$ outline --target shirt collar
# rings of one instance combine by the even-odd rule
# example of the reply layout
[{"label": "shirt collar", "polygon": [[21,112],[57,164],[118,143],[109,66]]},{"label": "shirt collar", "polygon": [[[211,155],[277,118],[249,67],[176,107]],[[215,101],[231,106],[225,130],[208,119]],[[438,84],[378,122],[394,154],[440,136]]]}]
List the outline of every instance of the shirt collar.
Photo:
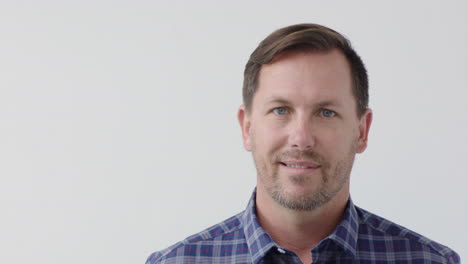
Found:
[{"label": "shirt collar", "polygon": [[356,208],[350,197],[340,223],[330,235],[322,241],[329,239],[333,241],[340,247],[349,255],[354,257],[356,254],[356,248],[358,237],[359,220]]},{"label": "shirt collar", "polygon": [[[260,225],[257,218],[255,202],[256,200],[256,191],[255,189],[249,201],[246,209],[241,217],[241,221],[243,222],[243,227],[247,244],[252,257],[252,263],[258,263],[272,247],[279,247],[265,231]],[[350,197],[348,202],[341,222],[330,235],[318,244],[322,243],[328,240],[332,240],[346,252],[349,256],[355,256],[358,236],[358,216],[355,207]]]},{"label": "shirt collar", "polygon": [[256,199],[256,191],[255,189],[248,203],[247,207],[242,216],[243,227],[246,240],[252,259],[252,263],[258,263],[272,247],[278,247],[278,246],[259,224],[256,214],[256,208],[255,203]]}]

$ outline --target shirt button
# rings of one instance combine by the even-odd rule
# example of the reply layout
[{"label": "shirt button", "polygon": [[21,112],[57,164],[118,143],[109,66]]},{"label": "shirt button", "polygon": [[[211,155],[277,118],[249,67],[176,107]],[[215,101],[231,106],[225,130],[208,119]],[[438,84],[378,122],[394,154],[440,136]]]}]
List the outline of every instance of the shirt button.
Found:
[{"label": "shirt button", "polygon": [[282,253],[280,254],[284,254],[287,252],[285,250],[281,248],[277,248],[278,252]]}]

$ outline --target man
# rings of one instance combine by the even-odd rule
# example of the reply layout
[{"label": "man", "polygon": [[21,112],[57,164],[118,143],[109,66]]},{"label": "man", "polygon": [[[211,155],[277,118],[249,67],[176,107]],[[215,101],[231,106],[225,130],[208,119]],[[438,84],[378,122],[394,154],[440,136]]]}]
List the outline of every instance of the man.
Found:
[{"label": "man", "polygon": [[313,24],[301,24],[279,29],[264,39],[250,57],[244,72],[243,103],[238,112],[245,150],[252,152],[257,171],[257,186],[245,211],[186,239],[166,249],[152,254],[146,264],[165,263],[459,263],[459,256],[452,250],[409,230],[355,206],[350,198],[349,181],[355,154],[365,151],[373,113],[368,107],[368,85],[366,69],[360,58],[343,36],[328,28]]}]

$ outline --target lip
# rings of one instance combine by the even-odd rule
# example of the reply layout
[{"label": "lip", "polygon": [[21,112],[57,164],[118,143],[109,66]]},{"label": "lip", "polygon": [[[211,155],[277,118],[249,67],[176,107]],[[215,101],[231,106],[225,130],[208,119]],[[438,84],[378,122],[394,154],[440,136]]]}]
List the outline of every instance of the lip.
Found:
[{"label": "lip", "polygon": [[[282,166],[293,169],[315,169],[320,167],[320,165],[315,162],[311,161],[297,160],[283,160],[279,162]],[[308,168],[294,168],[286,166],[286,164],[288,165],[305,166]]]},{"label": "lip", "polygon": [[[281,161],[278,163],[280,168],[280,170],[282,170],[286,173],[292,175],[309,175],[315,173],[320,167],[320,165],[314,162],[310,161],[291,160],[287,160],[285,161]],[[308,166],[305,168],[300,168],[290,167],[285,164],[288,164],[302,166]]]}]

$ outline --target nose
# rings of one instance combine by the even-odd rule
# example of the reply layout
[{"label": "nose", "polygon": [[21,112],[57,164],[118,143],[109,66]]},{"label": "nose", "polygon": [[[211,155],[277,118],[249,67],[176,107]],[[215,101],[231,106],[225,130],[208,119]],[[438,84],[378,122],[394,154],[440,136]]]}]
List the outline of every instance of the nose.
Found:
[{"label": "nose", "polygon": [[300,150],[307,150],[313,148],[315,143],[315,136],[312,130],[312,127],[309,119],[304,117],[299,117],[290,124],[289,137],[289,144],[292,148]]}]

